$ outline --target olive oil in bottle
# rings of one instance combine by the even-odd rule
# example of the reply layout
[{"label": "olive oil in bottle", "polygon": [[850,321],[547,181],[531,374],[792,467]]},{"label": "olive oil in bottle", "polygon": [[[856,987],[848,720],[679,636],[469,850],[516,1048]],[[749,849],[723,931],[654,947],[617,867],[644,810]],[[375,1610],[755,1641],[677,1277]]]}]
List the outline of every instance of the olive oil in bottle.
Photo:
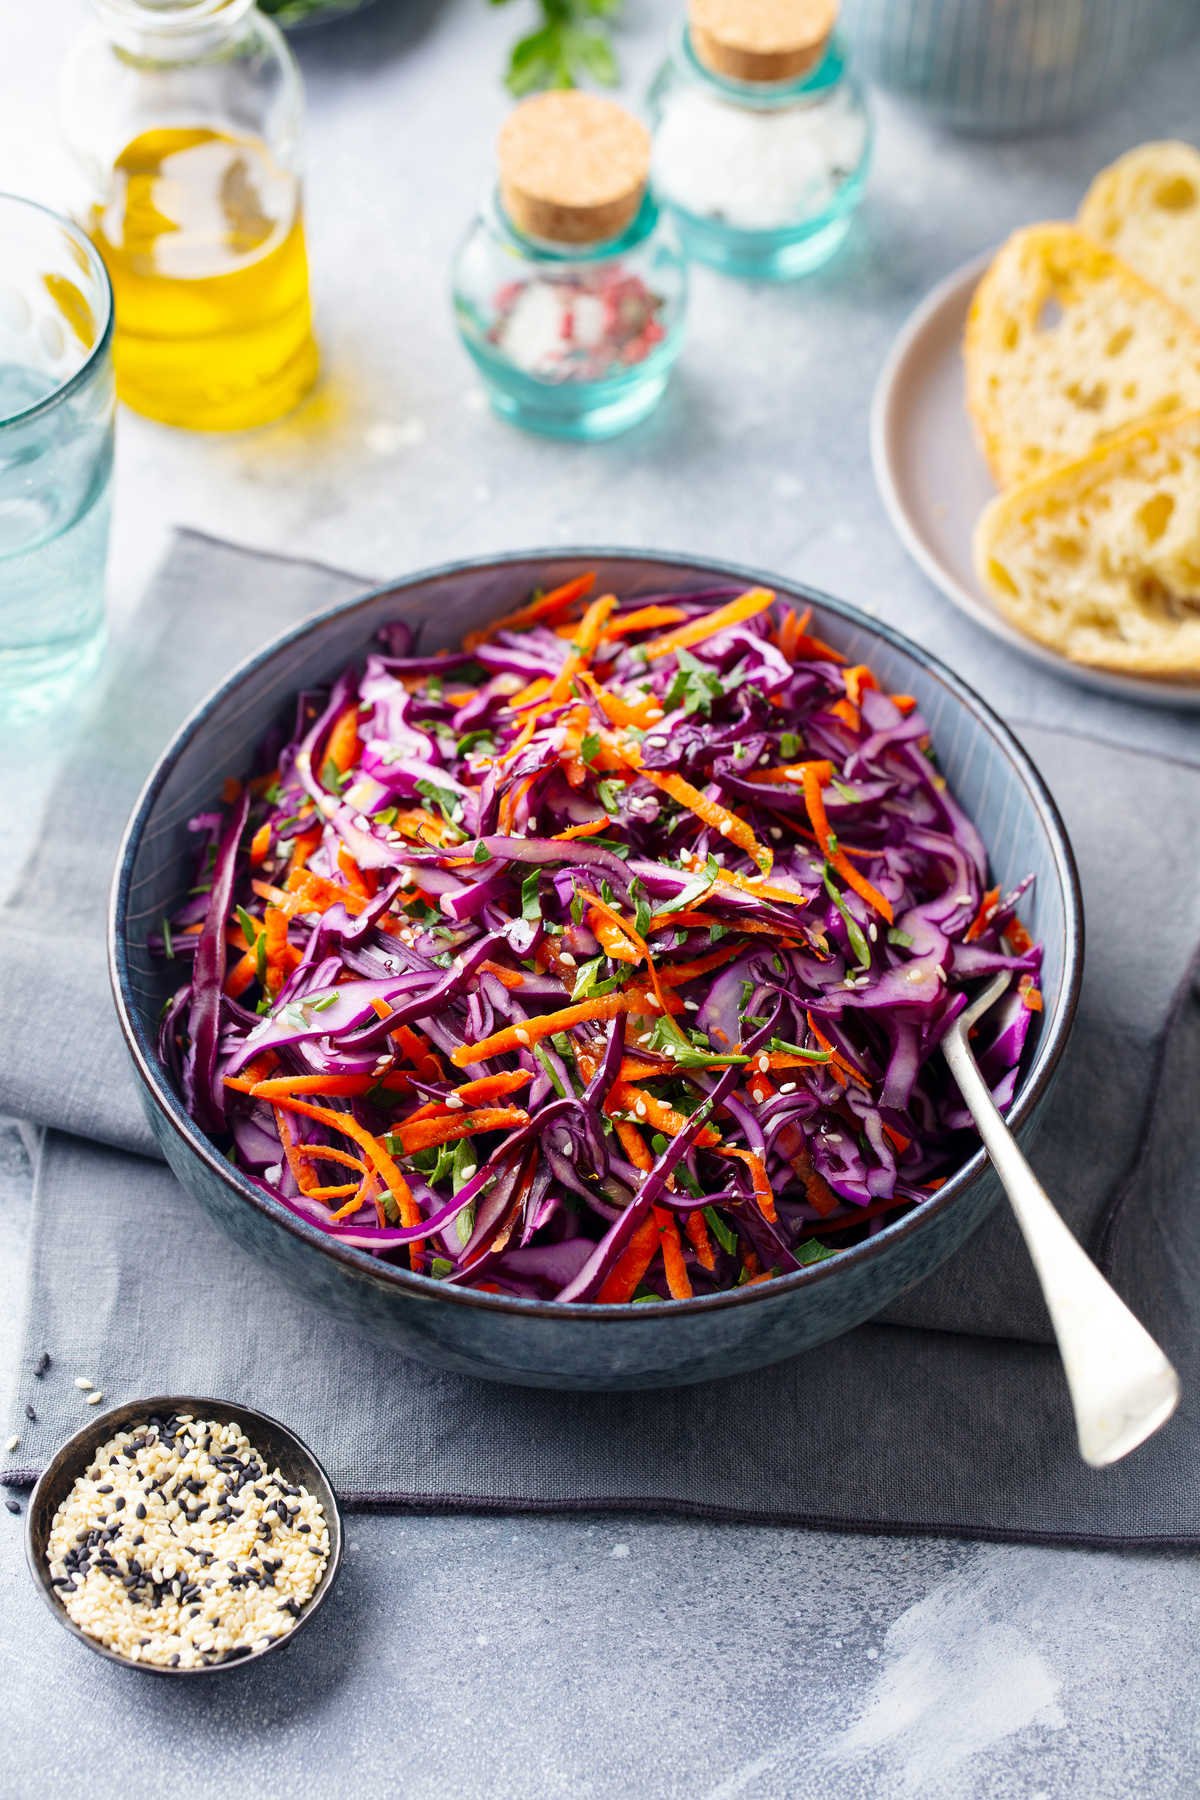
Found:
[{"label": "olive oil in bottle", "polygon": [[62,127],[82,184],[76,211],[108,267],[115,295],[114,361],[119,398],[149,417],[192,429],[228,430],[263,424],[291,409],[313,384],[319,363],[312,332],[300,181],[303,96],[299,70],[277,26],[249,0],[92,0],[94,19],[75,40],[62,74]]},{"label": "olive oil in bottle", "polygon": [[311,326],[307,263],[297,181],[276,166],[263,143],[204,128],[160,127],[137,136],[116,158],[108,201],[93,208],[89,232],[106,262],[114,287],[117,326],[114,350],[118,395],[135,410],[176,425],[200,429],[233,429],[260,424],[288,411],[311,387],[319,366]]}]

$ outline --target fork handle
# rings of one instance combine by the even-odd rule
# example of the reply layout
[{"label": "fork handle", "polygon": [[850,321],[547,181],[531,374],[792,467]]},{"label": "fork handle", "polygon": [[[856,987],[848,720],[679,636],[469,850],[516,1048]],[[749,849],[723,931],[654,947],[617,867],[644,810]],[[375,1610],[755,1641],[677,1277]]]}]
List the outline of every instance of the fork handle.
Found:
[{"label": "fork handle", "polygon": [[1091,1466],[1104,1467],[1130,1452],[1171,1416],[1181,1390],[1175,1369],[1083,1250],[1050,1201],[995,1104],[961,1030],[951,1029],[943,1043],[944,1054],[1012,1206],[1036,1271],[1056,1335],[1073,1406],[1081,1455]]}]

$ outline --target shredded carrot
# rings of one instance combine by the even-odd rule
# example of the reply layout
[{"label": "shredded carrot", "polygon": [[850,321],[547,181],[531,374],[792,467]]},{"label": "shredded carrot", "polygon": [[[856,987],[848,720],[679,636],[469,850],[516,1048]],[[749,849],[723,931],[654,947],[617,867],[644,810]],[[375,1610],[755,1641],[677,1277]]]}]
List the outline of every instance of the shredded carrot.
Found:
[{"label": "shredded carrot", "polygon": [[598,819],[569,827],[562,831],[554,834],[554,841],[565,841],[597,835],[611,826],[612,822],[607,814]]},{"label": "shredded carrot", "polygon": [[264,861],[269,851],[271,836],[271,830],[269,822],[264,822],[255,832],[251,840],[249,851],[250,866],[257,867]]},{"label": "shredded carrot", "polygon": [[653,1159],[641,1135],[632,1123],[623,1119],[619,1119],[614,1122],[618,1139],[633,1166],[643,1172],[648,1172],[653,1165]]},{"label": "shredded carrot", "polygon": [[581,669],[589,664],[598,646],[604,625],[618,604],[616,597],[610,594],[598,598],[590,604],[580,620],[572,641],[573,646],[553,682],[549,698],[549,704],[559,703],[566,699],[571,690],[571,683]]},{"label": "shredded carrot", "polygon": [[267,991],[273,996],[277,994],[300,959],[300,952],[288,943],[288,917],[284,909],[269,904],[264,911],[263,928],[265,935],[265,962]]},{"label": "shredded carrot", "polygon": [[862,692],[868,688],[877,690],[878,684],[872,671],[867,665],[860,664],[847,667],[843,671],[843,678],[849,700],[856,709],[861,703]]},{"label": "shredded carrot", "polygon": [[660,1247],[660,1235],[657,1220],[651,1210],[635,1230],[627,1247],[607,1275],[596,1296],[598,1302],[603,1304],[628,1302],[632,1297]]},{"label": "shredded carrot", "polygon": [[326,748],[326,755],[341,775],[356,766],[359,759],[361,747],[358,732],[358,709],[356,703],[350,703],[339,715],[331,729]]},{"label": "shredded carrot", "polygon": [[1043,1012],[1043,997],[1041,992],[1033,982],[1031,977],[1023,976],[1017,985],[1024,1007],[1031,1012]]},{"label": "shredded carrot", "polygon": [[[809,1027],[821,1048],[830,1054],[830,1068],[835,1078],[841,1073],[849,1076],[869,1091],[870,1085],[869,1078],[854,1064],[844,1056],[821,1030],[814,1018],[812,1011],[807,1009],[806,1016]],[[846,1086],[843,1079],[839,1085]]]},{"label": "shredded carrot", "polygon": [[[527,1019],[519,1025],[507,1027],[475,1043],[460,1045],[450,1056],[455,1067],[466,1067],[498,1055],[529,1047],[533,1042],[586,1021],[611,1018],[623,1013],[652,1011],[645,990],[637,989],[572,1004],[556,1012]],[[680,1010],[680,1004],[671,998],[667,1010]]]},{"label": "shredded carrot", "polygon": [[794,659],[798,657],[829,661],[843,665],[847,660],[845,656],[819,638],[802,632],[797,634],[792,654]]},{"label": "shredded carrot", "polygon": [[487,1107],[430,1118],[406,1121],[393,1129],[393,1136],[399,1138],[406,1156],[482,1132],[513,1128],[529,1122],[529,1115],[523,1108],[511,1107]]},{"label": "shredded carrot", "polygon": [[721,928],[725,931],[735,931],[739,933],[768,935],[790,942],[801,941],[793,932],[771,920],[763,920],[740,914],[734,918],[720,918],[716,915],[702,910],[685,909],[677,912],[656,914],[651,918],[648,935],[674,928],[687,930]]},{"label": "shredded carrot", "polygon": [[634,924],[597,896],[585,890],[582,896],[590,909],[589,922],[599,938],[599,932],[592,920],[597,914],[601,921],[605,921],[620,934],[622,940],[632,948],[635,954],[635,961],[645,961],[649,981],[663,1011],[667,1011],[667,1002],[659,974],[648,946]]},{"label": "shredded carrot", "polygon": [[810,1154],[802,1141],[794,1151],[787,1152],[794,1172],[804,1184],[807,1202],[818,1215],[825,1217],[837,1210],[840,1200],[814,1166]]},{"label": "shredded carrot", "polygon": [[247,951],[227,974],[223,986],[223,992],[231,998],[238,999],[257,977],[257,958],[255,952]]},{"label": "shredded carrot", "polygon": [[[610,1115],[620,1112],[633,1113],[635,1119],[668,1136],[676,1136],[691,1123],[687,1116],[647,1091],[618,1079],[613,1085],[605,1101],[605,1112]],[[695,1138],[696,1145],[710,1147],[720,1143],[720,1136],[711,1125],[703,1125]]]},{"label": "shredded carrot", "polygon": [[[653,696],[645,696],[634,702],[598,684],[589,670],[580,671],[579,683],[594,700],[609,723],[623,729],[643,729],[663,717],[663,708]],[[610,754],[609,762],[615,761],[624,766],[624,758],[613,759]],[[606,767],[610,765],[598,759],[595,766]]]},{"label": "shredded carrot", "polygon": [[412,1085],[410,1077],[400,1072],[390,1072],[378,1076],[371,1074],[318,1074],[265,1078],[247,1085],[240,1078],[227,1078],[226,1084],[250,1092],[254,1098],[272,1102],[284,1095],[313,1093],[333,1098],[360,1097],[377,1089],[400,1093],[409,1091]]},{"label": "shredded carrot", "polygon": [[[420,1222],[421,1214],[403,1174],[384,1144],[357,1121],[352,1114],[319,1106],[293,1096],[279,1096],[274,1103],[277,1119],[281,1109],[299,1113],[351,1138],[361,1146],[395,1200],[404,1226],[409,1227]],[[409,1246],[414,1268],[419,1258],[422,1247],[421,1240],[414,1240]]]},{"label": "shredded carrot", "polygon": [[694,1291],[688,1275],[677,1223],[672,1213],[667,1208],[653,1207],[652,1212],[658,1228],[668,1289],[671,1297],[676,1299],[691,1298]]},{"label": "shredded carrot", "polygon": [[332,1146],[311,1143],[303,1144],[297,1143],[296,1152],[298,1156],[327,1161],[343,1167],[352,1167],[361,1173],[365,1167],[363,1159]]},{"label": "shredded carrot", "polygon": [[744,778],[753,784],[766,785],[789,784],[798,786],[803,784],[808,770],[814,770],[822,783],[829,782],[833,773],[833,764],[825,760],[811,761],[769,766],[757,769]]},{"label": "shredded carrot", "polygon": [[915,697],[907,694],[891,695],[890,697],[893,703],[903,716],[909,716],[917,707],[918,703]]},{"label": "shredded carrot", "polygon": [[438,1081],[444,1077],[440,1061],[427,1044],[406,1024],[395,1029],[390,1035],[392,1039],[399,1047],[417,1073],[427,1080]]},{"label": "shredded carrot", "polygon": [[646,629],[657,629],[679,623],[688,617],[686,610],[675,605],[651,604],[622,615],[606,624],[601,635],[603,640],[618,639]]},{"label": "shredded carrot", "polygon": [[518,989],[525,984],[526,976],[522,971],[510,969],[490,959],[486,959],[478,965],[480,973],[490,973],[508,990]]},{"label": "shredded carrot", "polygon": [[842,698],[830,703],[829,711],[854,733],[860,731],[861,719],[857,706],[847,698]]},{"label": "shredded carrot", "polygon": [[715,1256],[702,1211],[696,1210],[687,1215],[684,1222],[685,1232],[702,1267],[710,1271],[715,1270]]},{"label": "shredded carrot", "polygon": [[706,955],[687,963],[663,964],[659,971],[659,979],[663,988],[670,990],[710,972],[731,960],[741,952],[736,943],[719,947]]},{"label": "shredded carrot", "polygon": [[1012,918],[1004,929],[1004,935],[1014,954],[1023,955],[1033,948],[1033,940],[1024,925],[1018,919]]},{"label": "shredded carrot", "polygon": [[469,634],[463,640],[465,649],[470,653],[501,631],[520,631],[547,620],[590,591],[595,581],[595,573],[587,573],[571,580],[537,599],[496,620],[486,628]]},{"label": "shredded carrot", "polygon": [[972,942],[978,939],[986,929],[1000,899],[1000,889],[996,887],[986,891],[974,919],[968,927],[965,934],[965,942]]},{"label": "shredded carrot", "polygon": [[778,1218],[773,1194],[767,1174],[764,1159],[759,1153],[751,1150],[729,1146],[722,1147],[718,1154],[729,1157],[735,1157],[744,1162],[751,1172],[755,1195],[764,1218],[773,1224]]},{"label": "shredded carrot", "polygon": [[835,850],[821,792],[821,782],[813,766],[805,769],[803,788],[807,811],[823,855],[844,881],[883,917],[890,925],[893,921],[893,910],[890,902],[849,860],[839,846]]},{"label": "shredded carrot", "polygon": [[292,849],[289,867],[289,879],[303,870],[309,857],[316,849],[320,841],[320,831],[315,831],[297,835],[292,841]]},{"label": "shredded carrot", "polygon": [[242,782],[235,777],[228,777],[223,782],[221,795],[223,805],[231,807],[236,805],[241,796],[242,790]]},{"label": "shredded carrot", "polygon": [[775,597],[770,590],[755,588],[664,635],[650,641],[642,647],[647,658],[652,660],[674,653],[681,648],[690,648],[732,626],[754,617],[772,605]]}]

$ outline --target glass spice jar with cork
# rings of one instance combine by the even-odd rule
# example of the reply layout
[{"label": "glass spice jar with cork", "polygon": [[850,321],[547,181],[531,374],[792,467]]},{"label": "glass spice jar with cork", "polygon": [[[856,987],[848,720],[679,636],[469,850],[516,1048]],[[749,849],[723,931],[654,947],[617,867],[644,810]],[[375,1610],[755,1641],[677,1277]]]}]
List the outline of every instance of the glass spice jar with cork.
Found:
[{"label": "glass spice jar with cork", "polygon": [[871,131],[865,100],[835,33],[838,0],[691,0],[678,45],[651,87],[650,106],[654,122],[653,181],[658,200],[673,214],[688,255],[738,275],[789,280],[825,263],[843,239],[862,196],[870,157]]},{"label": "glass spice jar with cork", "polygon": [[494,410],[529,430],[586,441],[614,435],[643,419],[660,400],[682,341],[686,301],[686,269],[676,238],[648,189],[650,139],[645,127],[614,102],[576,91],[542,93],[520,103],[508,117],[498,140],[498,181],[460,247],[454,266],[454,305],[460,335],[484,380]]}]

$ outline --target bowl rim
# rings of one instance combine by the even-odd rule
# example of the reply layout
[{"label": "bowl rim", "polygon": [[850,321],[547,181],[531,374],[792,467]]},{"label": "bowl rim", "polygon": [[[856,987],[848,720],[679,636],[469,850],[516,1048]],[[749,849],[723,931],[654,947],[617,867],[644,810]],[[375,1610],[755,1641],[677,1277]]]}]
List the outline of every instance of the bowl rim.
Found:
[{"label": "bowl rim", "polygon": [[1064,909],[1064,984],[1005,1120],[1015,1132],[1034,1112],[1050,1084],[1073,1026],[1082,978],[1084,938],[1082,895],[1075,858],[1059,809],[1030,755],[992,707],[961,677],[929,651],[889,625],[803,581],[780,578],[755,567],[696,554],[630,547],[565,545],[464,558],[426,567],[315,613],[236,665],[187,716],[159,757],[136,800],[119,847],[109,898],[107,933],[109,972],[120,1028],[142,1084],[164,1122],[220,1183],[271,1221],[353,1273],[421,1300],[434,1300],[517,1317],[599,1323],[672,1317],[774,1300],[833,1278],[839,1269],[869,1263],[940,1216],[980,1177],[987,1160],[982,1144],[925,1204],[837,1255],[756,1285],[686,1299],[580,1304],[489,1293],[452,1285],[381,1262],[368,1251],[339,1242],[252,1186],[191,1119],[170,1082],[133,1003],[123,925],[134,863],[153,807],[180,754],[228,694],[308,634],[393,596],[399,609],[413,589],[458,576],[541,562],[562,565],[626,561],[641,567],[684,568],[794,596],[884,641],[914,660],[965,706],[1015,771],[1049,839]]},{"label": "bowl rim", "polygon": [[[317,1455],[288,1425],[259,1409],[208,1395],[157,1395],[129,1401],[92,1417],[63,1443],[42,1472],[30,1494],[26,1510],[24,1538],[27,1566],[42,1598],[62,1626],[94,1652],[125,1668],[163,1676],[211,1675],[242,1668],[291,1643],[325,1601],[341,1568],[344,1532],[340,1506],[331,1479]],[[73,1468],[76,1479],[85,1471],[96,1449],[109,1437],[157,1413],[177,1414],[185,1410],[197,1416],[225,1420],[242,1426],[254,1447],[254,1427],[264,1426],[283,1437],[312,1473],[305,1480],[312,1483],[327,1520],[330,1543],[328,1559],[314,1592],[289,1630],[284,1635],[232,1659],[186,1667],[135,1661],[90,1635],[74,1622],[53,1589],[43,1548],[34,1543],[38,1497]]]}]

